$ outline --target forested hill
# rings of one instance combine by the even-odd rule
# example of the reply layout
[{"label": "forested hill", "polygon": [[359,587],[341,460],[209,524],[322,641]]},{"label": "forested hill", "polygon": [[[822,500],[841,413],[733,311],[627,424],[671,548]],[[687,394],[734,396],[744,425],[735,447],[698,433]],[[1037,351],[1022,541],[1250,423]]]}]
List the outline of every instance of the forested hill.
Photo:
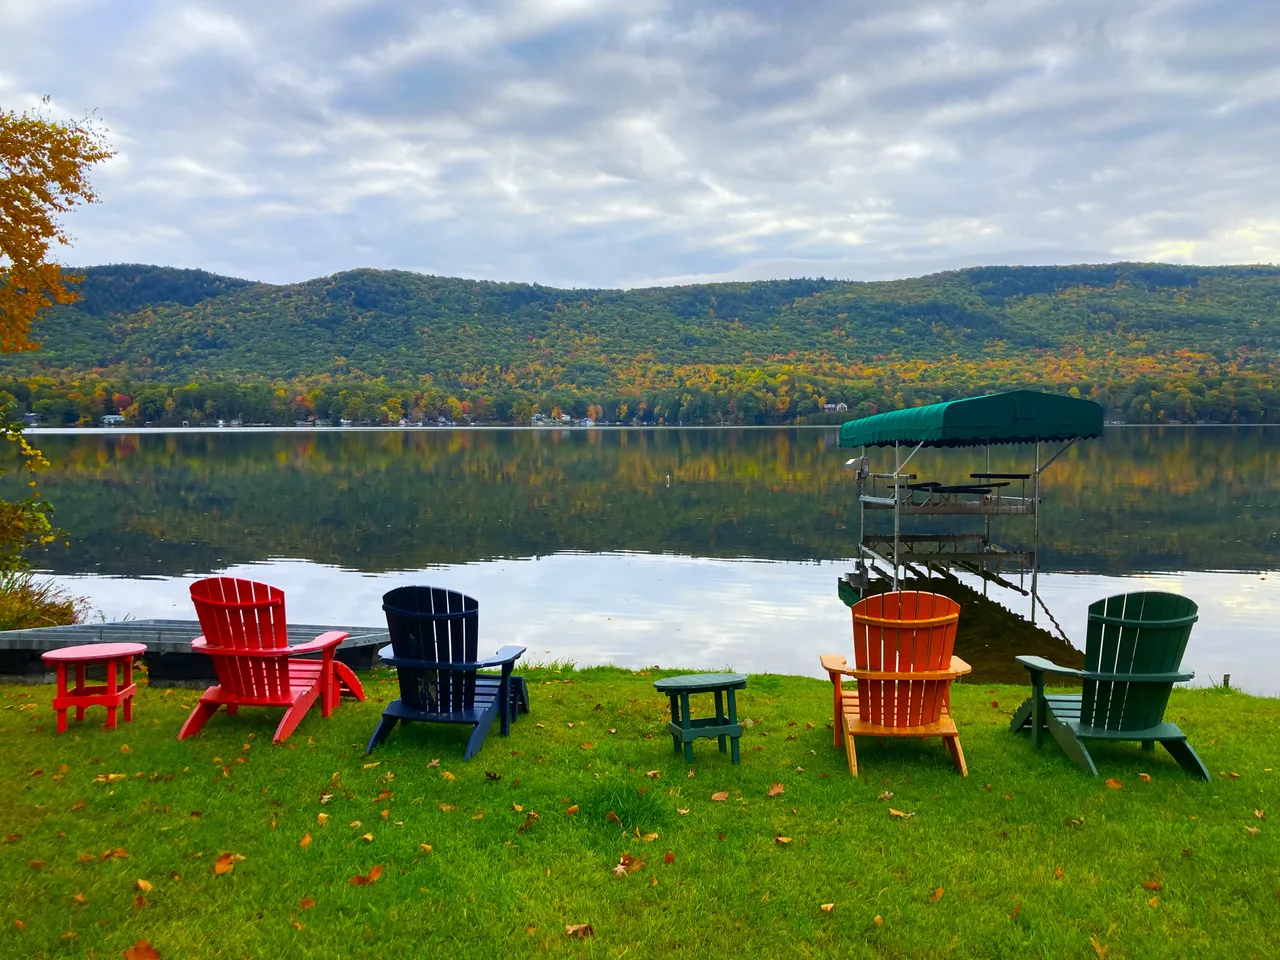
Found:
[{"label": "forested hill", "polygon": [[575,290],[428,276],[398,271],[357,270],[292,285],[261,284],[196,271],[134,265],[88,267],[77,305],[49,309],[35,331],[41,350],[0,359],[7,389],[47,421],[73,422],[111,412],[153,422],[240,416],[249,421],[288,422],[313,416],[379,420],[427,415],[525,421],[536,410],[649,422],[778,422],[820,416],[824,403],[847,403],[851,415],[1018,385],[1077,391],[1106,403],[1111,417],[1134,420],[1280,420],[1280,267],[1200,267],[1123,263],[1097,266],[973,268],[902,281],[858,283],[808,279],[627,290]]}]

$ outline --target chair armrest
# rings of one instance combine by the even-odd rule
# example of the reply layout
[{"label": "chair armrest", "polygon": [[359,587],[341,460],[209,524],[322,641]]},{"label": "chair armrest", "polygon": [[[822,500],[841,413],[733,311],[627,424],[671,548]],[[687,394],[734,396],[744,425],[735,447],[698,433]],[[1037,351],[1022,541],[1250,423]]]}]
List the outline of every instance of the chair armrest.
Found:
[{"label": "chair armrest", "polygon": [[1081,671],[1081,675],[1084,679],[1102,682],[1165,683],[1179,682],[1194,679],[1195,675],[1194,671],[1146,674],[1124,673],[1105,673],[1093,671]]},{"label": "chair armrest", "polygon": [[1015,657],[1016,661],[1033,673],[1049,673],[1080,678],[1084,677],[1083,671],[1077,669],[1060,666],[1050,661],[1040,657],[1022,655]]},{"label": "chair armrest", "polygon": [[452,662],[430,661],[395,657],[393,645],[387,645],[379,650],[379,657],[386,664],[397,667],[401,666],[412,669],[472,672],[476,670],[504,666],[513,662],[525,653],[526,648],[521,646],[510,646],[502,648],[493,656],[473,662],[467,661]]},{"label": "chair armrest", "polygon": [[822,654],[820,657],[821,667],[830,674],[840,674],[853,676],[853,669],[847,665],[847,659],[841,655],[833,654]]},{"label": "chair armrest", "polygon": [[271,649],[249,649],[218,647],[209,644],[205,637],[201,636],[194,639],[191,644],[193,651],[219,656],[256,658],[287,657],[296,655],[323,651],[331,647],[335,647],[348,637],[347,633],[333,631],[323,634],[304,644]]},{"label": "chair armrest", "polygon": [[306,643],[286,648],[289,654],[293,655],[323,651],[331,647],[335,647],[348,638],[349,634],[345,632],[335,631],[329,631],[316,637]]},{"label": "chair armrest", "polygon": [[953,656],[950,664],[949,671],[959,677],[971,673],[972,669],[971,665],[959,657]]}]

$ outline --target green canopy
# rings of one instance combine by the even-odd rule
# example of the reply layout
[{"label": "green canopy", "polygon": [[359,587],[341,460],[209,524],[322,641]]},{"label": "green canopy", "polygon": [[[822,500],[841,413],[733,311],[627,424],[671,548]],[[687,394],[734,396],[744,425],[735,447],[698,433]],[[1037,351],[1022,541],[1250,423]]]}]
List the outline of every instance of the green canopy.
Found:
[{"label": "green canopy", "polygon": [[1008,392],[892,411],[844,423],[840,430],[839,443],[840,447],[882,446],[897,443],[942,447],[1066,440],[1101,436],[1103,426],[1103,409],[1093,401],[1026,390]]}]

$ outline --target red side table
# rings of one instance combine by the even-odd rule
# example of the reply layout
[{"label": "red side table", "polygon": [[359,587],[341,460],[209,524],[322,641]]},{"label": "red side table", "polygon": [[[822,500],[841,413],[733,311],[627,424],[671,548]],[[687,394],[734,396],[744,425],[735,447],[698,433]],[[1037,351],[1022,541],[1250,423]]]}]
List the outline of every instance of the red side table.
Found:
[{"label": "red side table", "polygon": [[[123,706],[125,723],[132,721],[132,702],[136,689],[132,675],[133,657],[145,654],[147,647],[139,643],[98,643],[60,648],[41,654],[46,666],[55,666],[57,673],[57,692],[52,705],[57,715],[57,733],[64,733],[67,727],[66,709],[74,706],[77,721],[83,721],[86,706],[104,705],[108,711],[106,729],[115,730],[117,723],[117,707]],[[102,686],[85,686],[86,666],[104,662],[106,666],[106,683]],[[74,690],[67,690],[67,670],[72,664],[75,668],[76,680]],[[122,665],[124,671],[121,685],[118,671]]]}]

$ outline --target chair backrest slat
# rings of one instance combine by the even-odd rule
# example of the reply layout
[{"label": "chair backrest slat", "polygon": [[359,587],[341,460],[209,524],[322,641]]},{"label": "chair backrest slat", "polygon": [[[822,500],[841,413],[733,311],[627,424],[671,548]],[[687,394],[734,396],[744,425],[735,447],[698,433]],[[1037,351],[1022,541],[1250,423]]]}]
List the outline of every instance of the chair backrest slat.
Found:
[{"label": "chair backrest slat", "polygon": [[[383,596],[383,604],[394,654],[397,658],[450,663],[475,662],[478,652],[478,601],[456,591],[426,586],[408,586],[394,589]],[[402,702],[411,708],[430,713],[452,713],[473,709],[476,689],[475,671],[456,671],[399,667],[398,671]]]},{"label": "chair backrest slat", "polygon": [[[1198,611],[1197,605],[1187,598],[1173,593],[1149,591],[1112,596],[1090,604],[1084,669],[1103,673],[1134,674],[1178,672]],[[1112,731],[1142,730],[1161,722],[1173,684],[1169,682],[1133,682],[1122,680],[1108,681],[1085,680],[1081,689],[1081,725]]]},{"label": "chair backrest slat", "polygon": [[213,577],[200,580],[191,585],[190,592],[205,637],[210,649],[220,685],[232,692],[246,698],[283,701],[289,697],[288,668],[286,658],[270,657],[217,656],[218,649],[247,650],[273,650],[288,646],[287,629],[283,590],[264,583],[232,577]]},{"label": "chair backrest slat", "polygon": [[[946,668],[951,661],[959,618],[959,604],[945,596],[926,592],[900,591],[871,595],[853,606],[854,660],[856,669],[889,672],[937,671]],[[890,727],[913,727],[937,722],[946,700],[947,681],[881,680],[860,680],[858,684],[860,717],[863,721]]]}]

